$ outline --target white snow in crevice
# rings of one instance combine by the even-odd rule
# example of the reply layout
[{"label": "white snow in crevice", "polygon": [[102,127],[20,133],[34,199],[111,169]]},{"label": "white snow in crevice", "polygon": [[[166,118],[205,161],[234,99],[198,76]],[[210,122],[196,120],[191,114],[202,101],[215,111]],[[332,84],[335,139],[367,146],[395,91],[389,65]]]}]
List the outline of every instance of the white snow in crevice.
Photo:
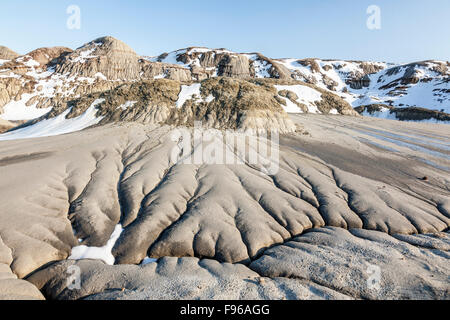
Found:
[{"label": "white snow in crevice", "polygon": [[297,106],[297,105],[287,98],[283,97],[279,97],[282,99],[286,102],[286,106],[282,105],[283,108],[285,112],[290,113],[303,113],[303,110]]},{"label": "white snow in crevice", "polygon": [[107,77],[100,72],[97,72],[94,76],[94,78],[98,78],[102,80],[107,80]]},{"label": "white snow in crevice", "polygon": [[37,102],[30,106],[26,106],[26,103],[35,95],[27,94],[23,94],[21,100],[17,101],[11,101],[3,107],[3,112],[0,116],[3,120],[16,121],[31,120],[42,116],[51,111],[52,107],[44,108],[37,108]]},{"label": "white snow in crevice", "polygon": [[0,66],[1,66],[7,62],[11,61],[9,60],[0,59]]},{"label": "white snow in crevice", "polygon": [[2,72],[4,74],[0,74],[0,78],[13,78],[20,79],[21,77],[21,76],[10,71],[9,74],[5,74]]},{"label": "white snow in crevice", "polygon": [[[31,56],[23,56],[21,57],[16,59],[17,62],[20,62],[24,64],[25,66],[30,67],[35,67],[40,66],[40,63],[39,63],[33,59],[32,58]],[[28,59],[25,61],[23,60]]]},{"label": "white snow in crevice", "polygon": [[212,94],[209,94],[204,101],[205,102],[209,103],[213,101],[215,98]]},{"label": "white snow in crevice", "polygon": [[187,101],[195,98],[197,102],[210,102],[215,98],[211,95],[209,95],[204,101],[201,97],[200,91],[201,85],[200,83],[194,83],[196,84],[188,85],[182,85],[181,88],[176,105],[177,108],[181,108],[184,104]]},{"label": "white snow in crevice", "polygon": [[337,109],[334,108],[330,110],[329,113],[330,114],[334,115],[338,115],[339,113]]},{"label": "white snow in crevice", "polygon": [[0,140],[9,140],[24,139],[60,135],[81,130],[96,124],[101,121],[104,117],[96,117],[97,110],[96,106],[104,101],[104,99],[96,99],[91,105],[82,115],[71,119],[66,119],[66,117],[70,112],[72,108],[66,110],[56,117],[42,120],[33,125],[32,125],[5,133],[0,135]]},{"label": "white snow in crevice", "polygon": [[24,63],[27,67],[36,67],[41,65],[36,61],[32,59],[29,60]]},{"label": "white snow in crevice", "polygon": [[105,246],[101,247],[89,247],[84,245],[78,246],[72,248],[71,254],[68,259],[71,260],[80,260],[87,259],[100,260],[104,261],[107,265],[114,265],[115,259],[112,254],[112,250],[116,242],[119,238],[123,230],[122,225],[118,224],[115,228],[110,238]]},{"label": "white snow in crevice", "polygon": [[[301,85],[275,85],[275,87],[278,91],[286,90],[290,91],[296,94],[298,98],[296,102],[306,105],[309,113],[320,113],[320,112],[315,104],[316,101],[322,101],[322,94],[316,90],[307,86]],[[285,99],[287,106],[283,106],[286,112],[291,113],[301,113],[300,108],[295,104],[286,98]]]},{"label": "white snow in crevice", "polygon": [[92,84],[96,81],[95,80],[94,78],[86,77],[78,77],[77,80],[79,82],[89,82],[87,83]]},{"label": "white snow in crevice", "polygon": [[83,63],[87,61],[89,59],[96,58],[97,56],[90,55],[97,49],[93,48],[91,49],[90,49],[80,52],[80,55],[77,57],[72,59],[71,62],[74,63],[79,63],[77,62]]},{"label": "white snow in crevice", "polygon": [[[25,75],[35,78],[35,82],[32,94],[28,93],[22,94],[20,101],[9,101],[3,108],[3,114],[0,114],[0,118],[7,120],[14,121],[31,120],[40,117],[49,112],[53,108],[37,108],[38,103],[28,106],[25,104],[33,97],[39,98],[39,102],[45,102],[45,98],[54,98],[57,94],[62,97],[67,97],[73,95],[79,83],[85,81],[91,84],[97,79],[107,80],[103,74],[97,73],[94,78],[73,77],[69,77],[66,75],[55,73],[55,70],[50,68],[44,71],[37,69],[36,70],[33,65]],[[12,77],[21,79],[21,76],[11,73],[9,75],[1,74],[0,78],[7,78]]]},{"label": "white snow in crevice", "polygon": [[133,107],[137,102],[138,101],[128,101],[123,104],[117,107],[117,109],[120,109],[125,110],[129,108],[129,107]]},{"label": "white snow in crevice", "polygon": [[260,59],[258,55],[256,54],[248,54],[244,55],[250,60],[253,61],[253,66],[255,70],[255,77],[258,78],[270,78],[271,76],[269,72],[269,71],[272,66],[273,65],[268,62]]},{"label": "white snow in crevice", "polygon": [[195,48],[191,48],[188,52],[189,54],[194,53],[206,53],[212,51],[211,49],[202,47],[193,47]]},{"label": "white snow in crevice", "polygon": [[[186,49],[182,49],[180,50],[179,50],[168,53],[166,57],[160,60],[160,62],[169,64],[173,64],[180,65],[186,67],[187,67],[184,63],[177,61],[178,56],[182,54],[186,53]],[[149,61],[153,62],[157,62],[159,61],[159,57],[151,57],[150,56]]]}]

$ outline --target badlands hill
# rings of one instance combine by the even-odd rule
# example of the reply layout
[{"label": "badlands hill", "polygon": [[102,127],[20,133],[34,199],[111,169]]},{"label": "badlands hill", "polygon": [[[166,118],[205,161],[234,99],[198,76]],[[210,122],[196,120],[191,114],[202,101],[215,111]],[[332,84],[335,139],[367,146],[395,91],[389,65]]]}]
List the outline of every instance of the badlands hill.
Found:
[{"label": "badlands hill", "polygon": [[3,60],[11,60],[16,58],[20,55],[19,54],[4,46],[0,46],[0,59]]},{"label": "badlands hill", "polygon": [[[34,120],[28,126],[42,121],[59,122],[61,114],[67,120],[81,116],[89,125],[111,121],[132,121],[185,124],[201,121],[216,128],[246,129],[268,129],[286,132],[295,131],[295,127],[287,116],[287,112],[300,113],[346,114],[356,115],[349,104],[335,94],[314,85],[292,79],[282,65],[267,65],[272,61],[260,55],[249,56],[233,54],[227,51],[201,54],[200,71],[188,55],[183,56],[186,63],[183,67],[162,56],[154,61],[140,57],[125,43],[110,37],[104,37],[93,41],[73,51],[67,48],[42,48],[20,57],[3,63],[0,67],[0,104],[3,120],[14,121]],[[260,66],[265,64],[271,78],[260,77],[262,70]],[[22,128],[11,135],[22,134]],[[38,134],[34,127],[27,130]]]},{"label": "badlands hill", "polygon": [[[139,56],[125,43],[111,37],[103,37],[90,42],[75,50],[63,47],[41,48],[22,56],[17,56],[7,49],[2,49],[5,59],[0,61],[0,118],[6,121],[25,121],[37,119],[45,115],[45,119],[57,116],[66,111],[70,112],[70,117],[87,108],[76,106],[76,101],[88,95],[105,93],[124,85],[129,86],[136,82],[144,82],[143,87],[148,86],[148,81],[171,80],[178,82],[178,97],[195,105],[202,103],[209,106],[210,102],[195,98],[203,81],[218,78],[233,78],[235,82],[252,84],[263,90],[269,89],[274,94],[270,99],[278,101],[278,108],[274,108],[275,103],[271,100],[267,116],[274,112],[274,118],[285,117],[287,113],[357,114],[352,108],[361,114],[401,120],[415,120],[448,121],[449,89],[449,77],[448,62],[429,61],[396,66],[387,63],[309,59],[270,59],[258,53],[237,53],[224,49],[213,49],[193,47],[162,54],[156,57]],[[172,107],[178,104],[178,100],[174,95],[161,108]],[[258,97],[265,99],[264,94],[252,97],[252,104],[267,105],[267,101],[257,101]],[[278,130],[287,130],[294,127],[291,123],[273,127]],[[218,102],[228,89],[223,92],[216,91],[214,100]],[[132,111],[126,110],[126,120],[136,120],[131,115]],[[130,96],[130,100],[123,102],[131,104],[139,98]],[[168,82],[161,81],[157,86],[164,87]],[[223,79],[222,85],[234,83]],[[157,114],[169,112],[158,109]],[[95,113],[96,119],[105,115]],[[219,106],[214,103],[206,109]],[[268,88],[268,83],[272,83],[274,88]],[[113,120],[123,120],[115,115]],[[162,100],[155,96],[153,101]],[[232,127],[241,126],[235,122]],[[207,120],[197,116],[197,120]]]}]

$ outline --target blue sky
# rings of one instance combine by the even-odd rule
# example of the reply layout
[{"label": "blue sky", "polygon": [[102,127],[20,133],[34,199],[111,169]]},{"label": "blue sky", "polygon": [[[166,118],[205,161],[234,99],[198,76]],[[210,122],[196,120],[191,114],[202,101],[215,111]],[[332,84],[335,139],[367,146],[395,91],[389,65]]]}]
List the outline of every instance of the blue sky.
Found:
[{"label": "blue sky", "polygon": [[[272,58],[290,57],[301,58],[309,57],[408,62],[427,59],[450,60],[450,1],[446,0],[369,0],[271,0],[221,0],[159,1],[147,0],[98,0],[94,1],[70,0],[2,0],[0,18],[0,43],[20,53],[25,53],[38,47],[62,45],[74,48],[103,35],[111,35],[127,43],[140,54],[153,55],[189,46],[224,47],[234,51],[243,52],[258,51]],[[374,4],[381,8],[381,30],[370,30],[366,27],[367,7]],[[68,15],[65,10],[73,3],[81,8],[81,30],[69,30],[66,26]]]}]

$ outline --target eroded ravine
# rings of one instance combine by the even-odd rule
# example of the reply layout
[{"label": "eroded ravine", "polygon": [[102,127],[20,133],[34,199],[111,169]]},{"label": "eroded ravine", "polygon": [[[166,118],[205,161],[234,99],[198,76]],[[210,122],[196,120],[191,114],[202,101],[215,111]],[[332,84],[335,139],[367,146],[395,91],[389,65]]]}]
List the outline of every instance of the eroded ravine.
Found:
[{"label": "eroded ravine", "polygon": [[[442,234],[450,225],[450,209],[448,185],[449,173],[413,160],[403,150],[394,161],[385,152],[367,145],[363,146],[355,139],[341,147],[359,144],[359,149],[352,154],[356,163],[368,157],[382,165],[375,167],[367,166],[367,173],[363,175],[349,167],[343,169],[339,152],[335,153],[330,149],[327,158],[321,158],[320,153],[308,153],[308,149],[295,150],[295,145],[313,144],[322,133],[312,128],[309,136],[291,134],[287,145],[280,140],[279,170],[273,174],[262,173],[249,164],[193,164],[173,163],[171,156],[176,143],[172,138],[168,127],[148,128],[137,123],[94,128],[69,135],[14,142],[0,142],[0,159],[18,158],[25,148],[30,155],[45,152],[46,156],[23,162],[8,162],[0,168],[0,204],[0,235],[6,247],[12,248],[12,259],[7,266],[22,279],[50,262],[66,259],[76,245],[103,246],[110,237],[116,225],[120,223],[124,228],[112,251],[118,264],[138,264],[146,257],[170,259],[177,257],[189,259],[211,259],[219,263],[215,268],[229,270],[212,272],[220,279],[231,269],[245,267],[229,265],[225,263],[244,263],[256,271],[256,261],[266,261],[272,253],[311,233],[324,227],[339,238],[353,237],[333,228],[377,230],[372,234],[382,238],[381,234]],[[306,290],[305,285],[330,287],[332,296],[371,297],[367,292],[340,290],[338,284],[329,286],[324,279],[309,279],[305,274],[293,277],[304,282],[291,282],[295,292]],[[66,261],[51,267],[48,272],[54,277],[61,277],[62,268],[75,263],[91,268],[92,262],[99,268],[115,273],[116,268],[139,273],[133,266],[100,266],[93,262]],[[440,246],[441,253],[428,262],[442,266],[440,287],[446,271],[443,265],[448,257],[448,247]],[[279,272],[259,270],[255,277],[292,277],[285,272]],[[72,296],[61,295],[46,291],[47,298],[81,298],[99,291]],[[405,171],[394,171],[391,163],[400,159],[409,165]],[[137,288],[153,275],[135,275]],[[340,136],[328,137],[329,144],[338,144]],[[368,246],[379,246],[380,240],[369,239]],[[310,122],[319,127],[322,122],[313,117]],[[312,253],[317,244],[312,243],[308,252]],[[422,175],[428,176],[428,182],[419,180]],[[157,270],[167,275],[158,262]],[[45,269],[38,272],[41,282]],[[194,271],[197,267],[189,265],[188,269]],[[444,233],[442,243],[448,241]],[[381,246],[377,251],[384,254]]]}]

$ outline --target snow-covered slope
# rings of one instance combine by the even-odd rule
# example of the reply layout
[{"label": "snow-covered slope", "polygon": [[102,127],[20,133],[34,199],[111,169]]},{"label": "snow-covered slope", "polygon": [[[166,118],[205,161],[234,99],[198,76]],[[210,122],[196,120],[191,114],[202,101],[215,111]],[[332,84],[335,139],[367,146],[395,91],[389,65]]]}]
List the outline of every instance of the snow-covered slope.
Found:
[{"label": "snow-covered slope", "polygon": [[67,119],[66,117],[71,111],[71,107],[59,115],[55,117],[47,119],[44,119],[32,125],[17,129],[0,135],[0,141],[5,140],[9,140],[24,139],[42,137],[60,135],[81,130],[101,122],[102,117],[96,117],[97,110],[96,106],[104,101],[104,99],[99,99],[94,101],[90,107],[81,115],[71,119]]},{"label": "snow-covered slope", "polygon": [[450,113],[450,98],[449,63],[441,61],[428,61],[399,65],[383,62],[308,59],[270,59],[258,53],[238,53],[223,49],[214,49],[190,47],[147,59],[153,62],[159,62],[178,65],[191,71],[194,79],[225,75],[235,77],[272,78],[291,78],[315,85],[339,96],[344,99],[354,107],[377,103],[381,103],[395,107],[418,107]]},{"label": "snow-covered slope", "polygon": [[[401,65],[397,65],[380,62],[368,62],[310,59],[297,60],[293,59],[279,59],[278,61],[291,71],[293,78],[313,84],[337,94],[343,98],[354,107],[376,104],[384,104],[391,107],[399,108],[416,107],[450,113],[450,62],[438,61],[425,61]],[[365,115],[376,115],[381,113],[365,113]],[[381,116],[386,118],[386,113]]]},{"label": "snow-covered slope", "polygon": [[428,109],[437,110],[450,113],[450,66],[448,62],[432,61],[425,61],[392,67],[369,76],[370,82],[369,86],[358,91],[362,97],[356,100],[353,104],[354,106],[365,105],[376,103],[384,103],[391,106],[398,107],[423,107]]},{"label": "snow-covered slope", "polygon": [[[211,77],[220,76],[227,76],[241,78],[291,78],[290,72],[279,63],[258,53],[238,53],[223,49],[212,49],[201,47],[191,47],[162,54],[156,57],[146,57],[145,59],[151,62],[157,62],[177,65],[190,71],[192,75],[192,80],[200,80]],[[167,78],[167,75],[162,76]]]}]

